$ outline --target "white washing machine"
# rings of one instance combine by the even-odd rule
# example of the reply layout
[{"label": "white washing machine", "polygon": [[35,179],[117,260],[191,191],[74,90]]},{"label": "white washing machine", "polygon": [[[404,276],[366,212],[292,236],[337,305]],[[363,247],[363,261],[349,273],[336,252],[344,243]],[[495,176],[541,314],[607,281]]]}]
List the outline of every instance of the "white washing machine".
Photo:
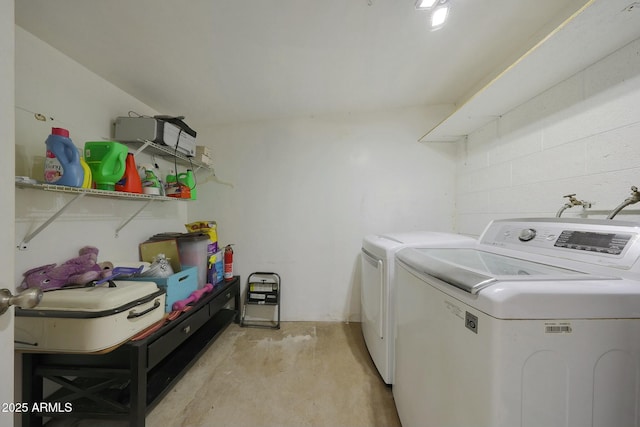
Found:
[{"label": "white washing machine", "polygon": [[450,233],[415,231],[417,232],[393,233],[382,235],[368,235],[363,239],[361,258],[362,270],[361,293],[361,322],[363,334],[369,352],[382,378],[386,384],[392,384],[393,380],[394,356],[393,322],[394,316],[394,267],[395,253],[402,248],[415,245],[454,245],[471,244],[476,241],[469,237]]},{"label": "white washing machine", "polygon": [[397,252],[396,263],[397,319],[395,373],[393,393],[403,427],[585,427],[640,426],[640,225],[635,223],[600,220],[520,219],[495,221],[489,224],[474,248],[406,248]]}]

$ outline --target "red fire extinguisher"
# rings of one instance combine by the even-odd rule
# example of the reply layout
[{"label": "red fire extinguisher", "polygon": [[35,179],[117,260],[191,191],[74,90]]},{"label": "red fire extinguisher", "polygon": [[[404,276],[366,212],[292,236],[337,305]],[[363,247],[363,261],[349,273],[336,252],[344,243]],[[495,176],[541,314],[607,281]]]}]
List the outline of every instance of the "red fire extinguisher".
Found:
[{"label": "red fire extinguisher", "polygon": [[224,280],[229,281],[233,279],[233,250],[231,245],[226,245],[224,252]]}]

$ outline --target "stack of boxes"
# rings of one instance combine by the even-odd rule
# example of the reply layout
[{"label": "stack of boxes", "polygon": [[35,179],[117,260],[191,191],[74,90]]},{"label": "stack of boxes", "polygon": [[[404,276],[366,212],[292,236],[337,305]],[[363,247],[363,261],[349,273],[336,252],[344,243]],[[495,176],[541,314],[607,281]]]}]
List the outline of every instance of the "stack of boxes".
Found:
[{"label": "stack of boxes", "polygon": [[209,147],[197,145],[196,148],[195,155],[194,159],[197,161],[202,163],[208,166],[212,166],[213,164],[212,155],[211,151]]}]

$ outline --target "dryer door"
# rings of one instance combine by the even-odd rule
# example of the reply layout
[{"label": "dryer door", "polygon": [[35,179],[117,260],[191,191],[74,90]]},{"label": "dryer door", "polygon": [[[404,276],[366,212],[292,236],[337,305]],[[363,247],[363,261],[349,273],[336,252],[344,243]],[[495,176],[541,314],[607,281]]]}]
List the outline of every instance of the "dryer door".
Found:
[{"label": "dryer door", "polygon": [[362,272],[361,295],[361,320],[364,333],[366,340],[375,337],[379,339],[384,339],[383,323],[385,282],[384,277],[384,262],[363,249],[362,254]]}]

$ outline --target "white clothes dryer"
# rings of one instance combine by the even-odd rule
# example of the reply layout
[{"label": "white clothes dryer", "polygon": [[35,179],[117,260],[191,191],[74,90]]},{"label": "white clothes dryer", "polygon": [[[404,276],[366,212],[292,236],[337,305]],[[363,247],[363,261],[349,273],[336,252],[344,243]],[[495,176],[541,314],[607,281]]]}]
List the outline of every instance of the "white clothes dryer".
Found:
[{"label": "white clothes dryer", "polygon": [[381,235],[371,235],[365,236],[362,243],[361,262],[362,277],[361,284],[361,320],[362,330],[366,345],[379,373],[386,384],[393,384],[394,357],[394,267],[395,253],[402,248],[416,245],[425,246],[471,245],[476,241],[472,238],[452,233],[417,231],[416,232],[392,233]]},{"label": "white clothes dryer", "polygon": [[396,280],[398,304],[395,369],[393,395],[403,427],[473,426],[478,427],[615,427],[640,425],[640,243],[640,224],[607,220],[554,219],[501,220],[490,223],[474,248],[406,248],[397,252]]}]

